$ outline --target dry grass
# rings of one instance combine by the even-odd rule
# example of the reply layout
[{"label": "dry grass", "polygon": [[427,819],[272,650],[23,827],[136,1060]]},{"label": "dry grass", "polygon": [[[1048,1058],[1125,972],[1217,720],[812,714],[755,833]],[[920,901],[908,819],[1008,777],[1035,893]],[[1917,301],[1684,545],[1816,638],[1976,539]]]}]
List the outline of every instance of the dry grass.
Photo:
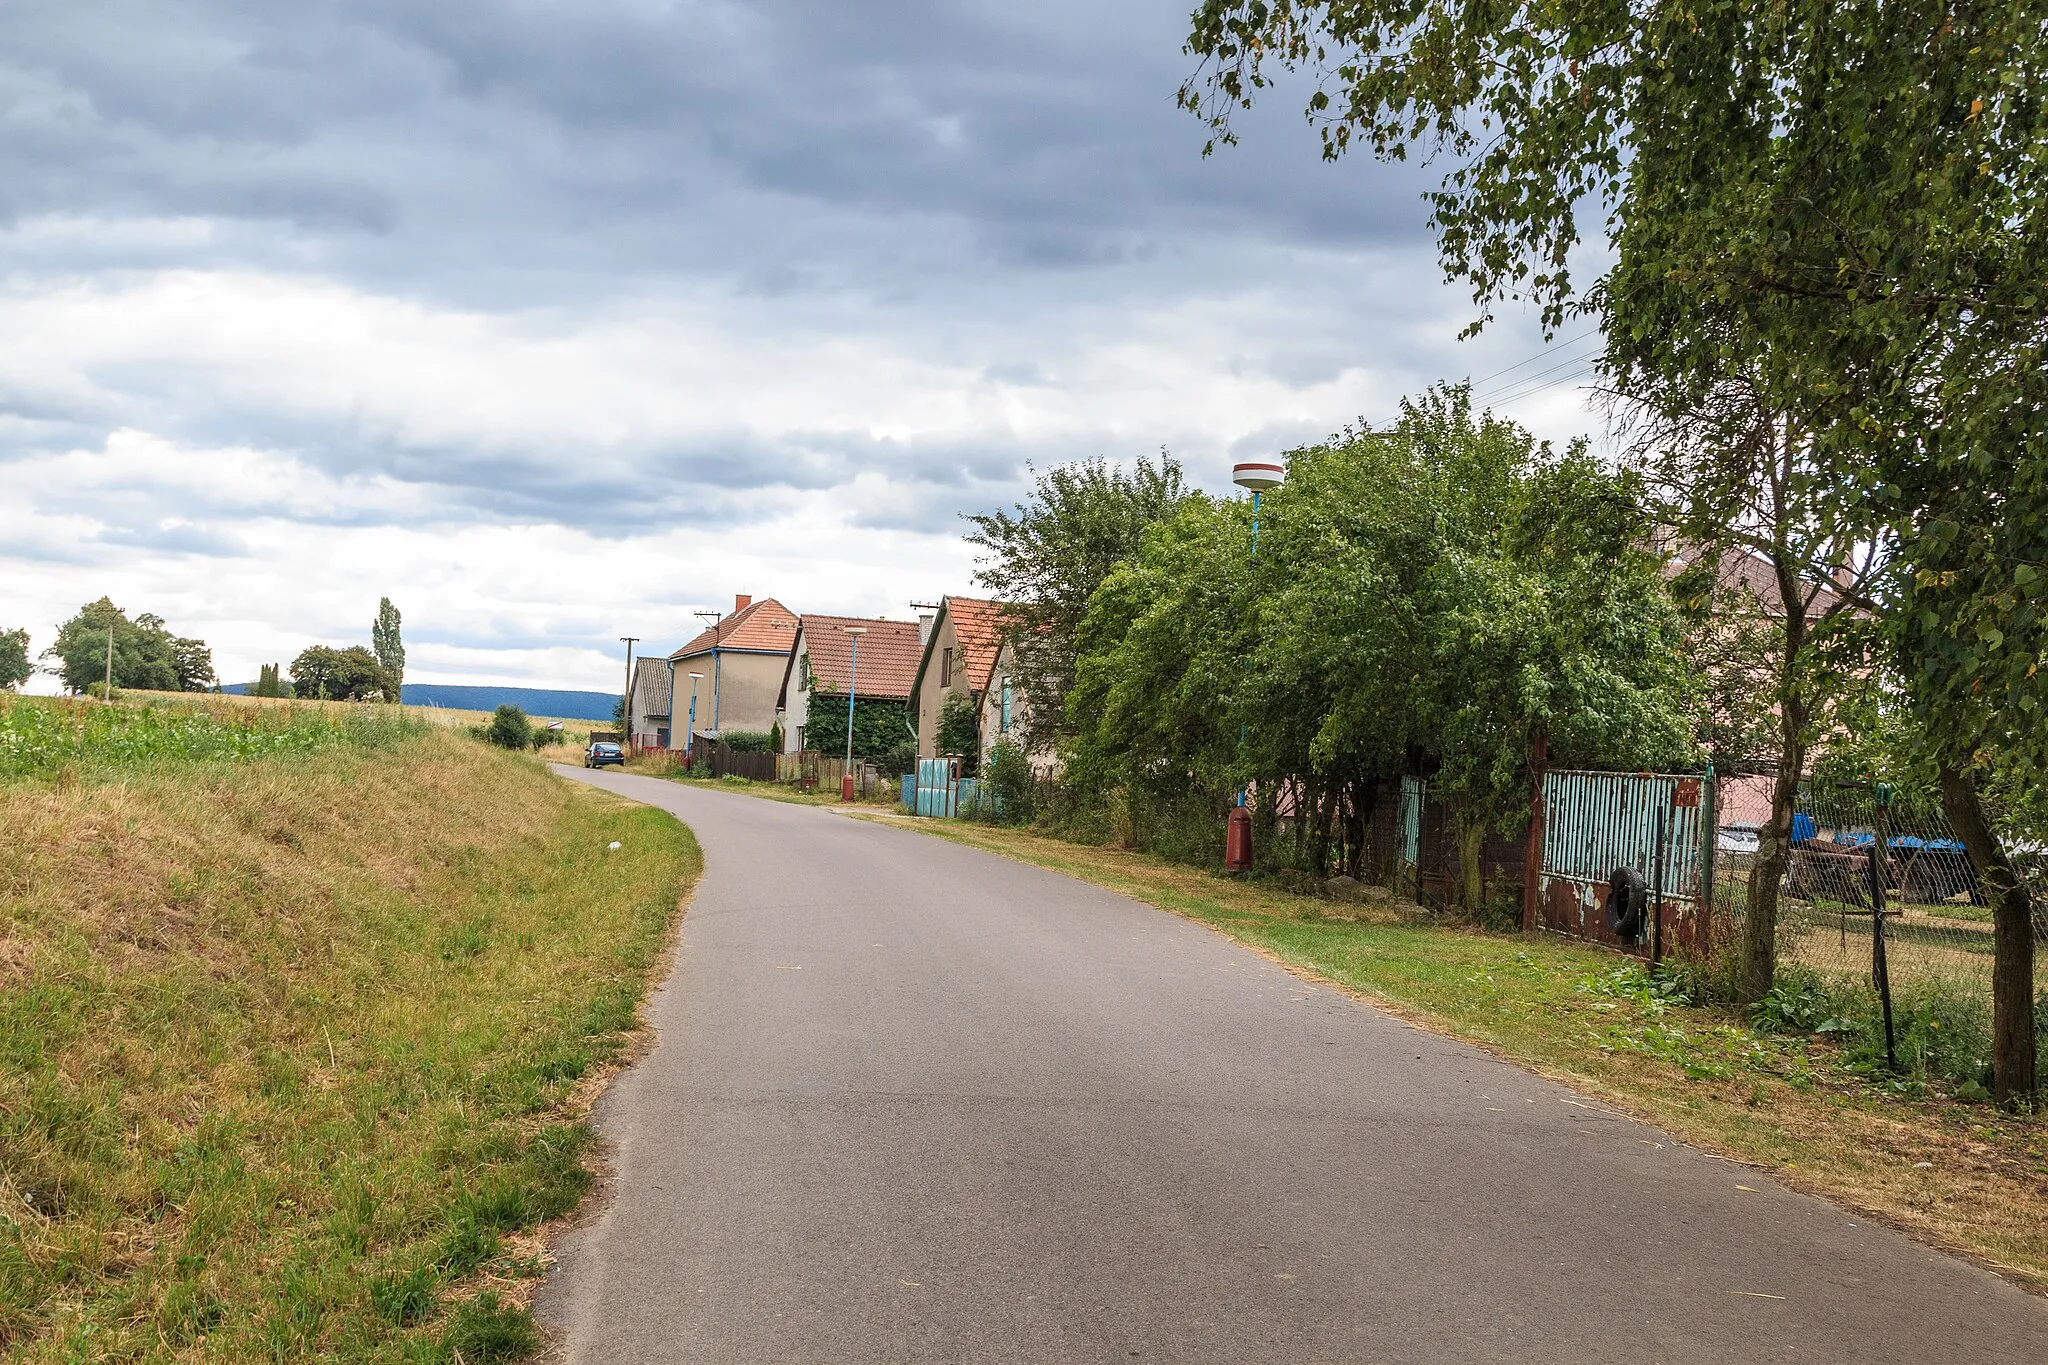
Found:
[{"label": "dry grass", "polygon": [[1077,876],[1205,923],[1290,967],[1622,1107],[1704,1149],[1769,1168],[1787,1181],[1985,1263],[2038,1292],[2048,1288],[2048,1119],[2003,1117],[1988,1107],[1882,1093],[1820,1041],[1757,1034],[1734,1012],[1666,1006],[1637,988],[1619,958],[1550,936],[1505,936],[1398,922],[1394,907],[1357,907],[1304,898],[1119,850],[1085,847],[1012,829],[931,820],[905,821],[914,828]]},{"label": "dry grass", "polygon": [[238,763],[160,764],[133,774],[0,784],[0,906],[0,1354],[17,1361],[453,1360],[517,1346],[532,1326],[476,1289],[538,1272],[503,1239],[572,1207],[587,1183],[575,1087],[618,1049],[699,859],[687,831],[665,815],[553,780],[539,764],[437,729],[376,753],[339,749]]}]

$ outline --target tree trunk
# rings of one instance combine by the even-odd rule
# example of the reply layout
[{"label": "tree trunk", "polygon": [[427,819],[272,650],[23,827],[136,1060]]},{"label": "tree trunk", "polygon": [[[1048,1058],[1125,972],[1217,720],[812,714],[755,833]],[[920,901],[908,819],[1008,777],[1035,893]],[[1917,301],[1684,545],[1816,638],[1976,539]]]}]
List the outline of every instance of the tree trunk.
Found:
[{"label": "tree trunk", "polygon": [[1481,858],[1487,827],[1483,820],[1468,824],[1461,819],[1456,833],[1459,862],[1460,900],[1466,913],[1476,919],[1482,918],[1484,909],[1484,881],[1481,864]]},{"label": "tree trunk", "polygon": [[1972,779],[1962,770],[1943,764],[1938,777],[1944,809],[1965,846],[1993,912],[1994,939],[1993,992],[1994,1098],[2003,1105],[2035,1094],[2037,1078],[2034,1009],[2034,949],[2030,896],[1990,825]]},{"label": "tree trunk", "polygon": [[1790,859],[1792,830],[1806,750],[1807,704],[1798,674],[1808,628],[1797,574],[1787,555],[1779,554],[1774,563],[1784,614],[1785,637],[1779,667],[1777,695],[1780,729],[1778,768],[1773,787],[1770,817],[1760,835],[1758,853],[1749,878],[1737,992],[1743,1002],[1755,1002],[1770,990],[1775,977],[1777,924],[1781,889]]}]

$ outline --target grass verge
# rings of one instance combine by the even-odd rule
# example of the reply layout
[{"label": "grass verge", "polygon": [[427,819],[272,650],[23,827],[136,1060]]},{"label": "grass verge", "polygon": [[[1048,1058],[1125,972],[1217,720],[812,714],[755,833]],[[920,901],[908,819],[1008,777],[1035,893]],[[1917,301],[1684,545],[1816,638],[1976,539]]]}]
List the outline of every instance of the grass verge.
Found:
[{"label": "grass verge", "polygon": [[1311,899],[1125,851],[1083,846],[1012,828],[934,820],[903,821],[920,831],[1063,872],[1204,923],[1288,966],[1619,1106],[1704,1149],[1769,1168],[1787,1183],[1827,1197],[1978,1260],[2037,1292],[2048,1291],[2048,1120],[2002,1116],[1985,1107],[1882,1091],[1822,1038],[1757,1032],[1737,1011],[1676,1005],[1640,968],[1612,954],[1549,936],[1494,935],[1436,925],[1396,923],[1393,912]]},{"label": "grass verge", "polygon": [[0,785],[0,1075],[0,1355],[15,1361],[486,1361],[515,1359],[536,1340],[523,1304],[545,1260],[535,1228],[575,1206],[588,1184],[582,1111],[596,1076],[618,1055],[700,857],[687,830],[665,814],[553,779],[535,759],[495,752],[446,730],[417,727],[399,737],[274,748],[255,756],[153,751],[125,765],[105,757]]}]

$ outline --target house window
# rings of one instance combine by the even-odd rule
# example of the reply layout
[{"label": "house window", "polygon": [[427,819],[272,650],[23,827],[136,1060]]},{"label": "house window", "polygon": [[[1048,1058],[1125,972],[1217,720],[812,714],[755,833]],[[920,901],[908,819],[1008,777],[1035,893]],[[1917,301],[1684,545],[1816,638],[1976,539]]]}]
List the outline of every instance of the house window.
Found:
[{"label": "house window", "polygon": [[945,647],[942,651],[940,674],[940,688],[950,687],[953,677],[953,650]]},{"label": "house window", "polygon": [[1008,735],[1012,722],[1012,690],[1010,678],[1006,675],[1002,680],[1001,691],[1000,732]]}]

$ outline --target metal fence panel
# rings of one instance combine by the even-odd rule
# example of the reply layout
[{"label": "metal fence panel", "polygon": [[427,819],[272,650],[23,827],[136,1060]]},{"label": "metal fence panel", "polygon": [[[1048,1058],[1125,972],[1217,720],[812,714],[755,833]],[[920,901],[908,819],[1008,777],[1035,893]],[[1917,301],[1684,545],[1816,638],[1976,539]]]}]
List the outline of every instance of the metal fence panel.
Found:
[{"label": "metal fence panel", "polygon": [[[1702,779],[1695,775],[1557,771],[1545,774],[1543,785],[1543,847],[1539,879],[1537,924],[1543,928],[1638,953],[1676,946],[1681,934],[1703,940],[1707,929],[1698,913],[1703,857]],[[1607,927],[1608,886],[1617,868],[1632,868],[1647,885],[1653,908],[1662,908],[1639,941],[1623,941]]]}]

